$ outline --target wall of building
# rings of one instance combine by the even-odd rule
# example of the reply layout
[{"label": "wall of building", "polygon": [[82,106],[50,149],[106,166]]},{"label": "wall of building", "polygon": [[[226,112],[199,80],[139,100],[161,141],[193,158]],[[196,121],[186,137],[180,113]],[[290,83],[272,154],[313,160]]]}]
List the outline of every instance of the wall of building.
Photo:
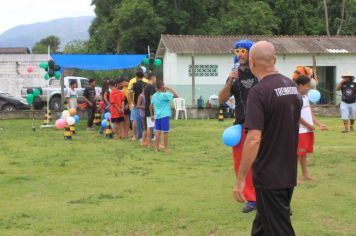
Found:
[{"label": "wall of building", "polygon": [[[44,78],[45,71],[39,67],[39,63],[47,61],[47,55],[43,54],[0,54],[0,90],[9,93],[14,96],[21,96],[21,88],[26,87],[31,87],[35,86],[41,87],[47,85],[48,83]],[[33,72],[31,73],[27,72],[27,67],[32,66]]]},{"label": "wall of building", "polygon": [[[227,54],[225,55],[195,55],[195,65],[217,65],[218,67],[216,76],[196,76],[196,99],[202,96],[204,100],[208,99],[211,94],[218,94],[219,90],[223,87],[228,76],[233,66],[233,54]],[[191,82],[192,80],[189,74],[189,65],[191,65],[192,61],[191,55],[178,55],[171,53],[167,50],[164,58],[163,69],[163,76],[166,84],[175,88],[180,96],[186,99],[188,105],[190,105],[192,100],[191,96],[192,90]],[[327,55],[316,55],[316,63],[318,67],[335,66],[335,84],[341,80],[341,75],[347,71],[349,71],[356,76],[356,55],[342,54],[331,54]],[[297,65],[302,65],[313,66],[313,60],[311,55],[277,55],[277,69],[283,74],[290,77]],[[324,70],[320,70],[319,79],[326,75],[325,74]]]}]

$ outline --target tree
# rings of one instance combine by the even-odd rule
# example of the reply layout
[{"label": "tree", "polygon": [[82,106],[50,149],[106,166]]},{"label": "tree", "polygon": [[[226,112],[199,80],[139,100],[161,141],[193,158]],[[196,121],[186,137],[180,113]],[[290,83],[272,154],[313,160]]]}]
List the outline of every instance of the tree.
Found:
[{"label": "tree", "polygon": [[60,41],[59,37],[52,35],[50,36],[49,36],[40,40],[40,41],[36,43],[32,49],[32,52],[35,53],[47,53],[48,51],[48,46],[50,46],[50,53],[54,53],[58,51],[60,45]]},{"label": "tree", "polygon": [[325,17],[325,24],[327,35],[330,36],[329,20],[328,10],[327,5],[327,1],[325,0],[323,0],[324,7]]},{"label": "tree", "polygon": [[114,14],[115,14],[115,18],[113,22],[113,28],[118,29],[119,35],[119,40],[120,52],[129,53],[145,53],[148,51],[146,49],[148,45],[156,45],[159,40],[161,34],[165,29],[162,18],[156,15],[153,8],[148,1],[142,0],[133,0],[131,1],[125,1],[120,8],[115,9]]},{"label": "tree", "polygon": [[83,54],[88,53],[88,49],[87,46],[88,42],[83,40],[75,40],[68,42],[65,46],[63,51],[64,53],[79,54]]}]

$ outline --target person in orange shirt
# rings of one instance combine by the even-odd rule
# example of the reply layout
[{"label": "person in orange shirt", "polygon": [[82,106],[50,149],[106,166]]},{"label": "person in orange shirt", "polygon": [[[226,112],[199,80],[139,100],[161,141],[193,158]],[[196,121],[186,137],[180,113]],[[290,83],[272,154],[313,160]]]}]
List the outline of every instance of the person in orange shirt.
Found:
[{"label": "person in orange shirt", "polygon": [[122,91],[118,90],[117,87],[117,82],[113,80],[109,82],[110,94],[110,107],[109,107],[111,114],[111,121],[114,125],[114,131],[116,135],[116,139],[120,139],[123,138],[124,111],[123,107],[124,97]]}]

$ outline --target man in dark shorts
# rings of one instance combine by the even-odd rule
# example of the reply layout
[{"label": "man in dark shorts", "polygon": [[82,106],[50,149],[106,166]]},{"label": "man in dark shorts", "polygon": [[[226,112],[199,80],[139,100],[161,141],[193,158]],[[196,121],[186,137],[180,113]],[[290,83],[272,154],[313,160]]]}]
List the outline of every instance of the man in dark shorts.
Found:
[{"label": "man in dark shorts", "polygon": [[87,104],[88,115],[87,130],[93,130],[93,123],[95,116],[96,108],[97,110],[96,103],[96,89],[95,91],[96,84],[96,80],[94,79],[89,79],[89,87],[85,88],[85,89],[83,93],[83,98]]},{"label": "man in dark shorts", "polygon": [[300,117],[302,105],[301,97],[299,96],[296,84],[290,79],[278,73],[275,67],[276,58],[274,47],[270,42],[262,41],[255,44],[251,49],[249,57],[250,68],[253,74],[259,79],[259,83],[250,90],[247,101],[247,110],[245,127],[248,131],[244,147],[244,150],[234,191],[234,195],[237,201],[241,202],[245,202],[242,192],[245,183],[245,179],[250,168],[253,164],[253,180],[256,192],[257,206],[257,212],[253,225],[251,235],[293,236],[295,233],[291,223],[290,214],[290,204],[297,177],[297,149]]},{"label": "man in dark shorts", "polygon": [[[242,40],[235,43],[234,46],[235,57],[234,59],[235,65],[226,82],[226,84],[219,94],[219,100],[220,104],[225,104],[233,94],[235,101],[235,118],[234,125],[240,124],[243,126],[245,121],[246,109],[246,103],[249,90],[258,82],[257,78],[252,73],[249,67],[248,55],[249,51],[253,44],[253,42],[249,40]],[[244,188],[244,196],[248,202],[242,210],[242,212],[247,213],[256,209],[256,200],[255,191],[252,180],[252,171],[249,171]],[[246,137],[246,132],[242,131],[240,142],[232,148],[235,176],[237,176],[242,154],[244,142]]]},{"label": "man in dark shorts", "polygon": [[150,110],[151,100],[154,93],[156,93],[155,85],[156,81],[156,77],[155,74],[151,73],[149,73],[147,77],[148,81],[146,86],[144,90],[145,102],[145,111],[147,126],[147,138],[146,143],[148,147],[152,146],[152,135],[154,134],[153,131],[155,123],[154,121],[154,117],[151,117]]}]

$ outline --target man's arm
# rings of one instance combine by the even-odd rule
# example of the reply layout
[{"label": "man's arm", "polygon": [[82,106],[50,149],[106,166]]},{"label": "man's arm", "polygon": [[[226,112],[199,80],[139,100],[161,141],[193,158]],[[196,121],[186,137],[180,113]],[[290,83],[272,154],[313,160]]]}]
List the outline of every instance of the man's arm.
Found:
[{"label": "man's arm", "polygon": [[226,83],[224,87],[219,93],[219,100],[220,104],[224,104],[231,96],[231,90],[234,79],[238,78],[238,71],[234,70],[230,73],[230,74]]},{"label": "man's arm", "polygon": [[153,110],[154,110],[153,104],[150,104],[150,108],[149,106],[151,120],[155,119],[154,118],[154,114],[153,116],[154,112]]},{"label": "man's arm", "polygon": [[249,130],[244,144],[243,151],[241,159],[241,163],[238,172],[237,181],[235,186],[233,190],[235,199],[240,202],[242,203],[246,201],[246,200],[243,195],[242,192],[244,188],[246,177],[248,173],[257,156],[259,149],[261,141],[262,133],[260,130]]},{"label": "man's arm", "polygon": [[339,91],[340,91],[342,86],[346,81],[347,80],[343,79],[337,84],[336,90]]}]

